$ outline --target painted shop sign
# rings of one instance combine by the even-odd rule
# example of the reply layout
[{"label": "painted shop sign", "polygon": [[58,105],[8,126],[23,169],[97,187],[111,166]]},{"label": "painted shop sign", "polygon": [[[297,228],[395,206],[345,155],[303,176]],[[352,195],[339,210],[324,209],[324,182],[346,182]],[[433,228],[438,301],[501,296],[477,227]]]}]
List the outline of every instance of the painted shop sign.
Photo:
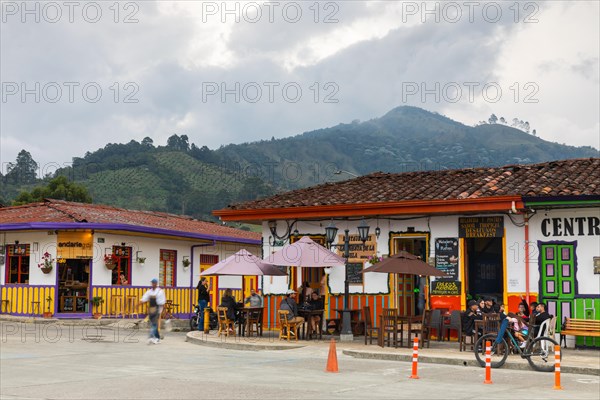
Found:
[{"label": "painted shop sign", "polygon": [[[349,254],[347,268],[348,278],[349,284],[363,284],[363,276],[362,271],[364,264],[368,259],[370,257],[377,254],[376,240],[375,235],[369,235],[367,240],[364,245],[360,239],[359,235],[349,235]],[[337,250],[338,255],[343,256],[344,252],[344,248],[342,244]],[[344,235],[342,234],[338,236],[338,243],[343,244],[344,242]]]},{"label": "painted shop sign", "polygon": [[464,238],[480,238],[503,237],[504,229],[504,220],[502,216],[496,216],[492,217],[463,217],[459,218],[459,237]]},{"label": "painted shop sign", "polygon": [[57,258],[62,259],[89,259],[93,257],[93,235],[89,232],[59,232],[57,236]]},{"label": "painted shop sign", "polygon": [[461,282],[456,280],[448,281],[441,281],[438,280],[431,282],[430,295],[461,295]]},{"label": "painted shop sign", "polygon": [[580,217],[548,218],[543,219],[541,223],[541,230],[544,237],[555,236],[553,237],[568,236],[600,236],[600,218],[591,216],[593,217]]},{"label": "painted shop sign", "polygon": [[437,238],[435,241],[435,268],[436,268],[446,273],[450,277],[445,279],[454,280],[458,278],[458,238]]}]

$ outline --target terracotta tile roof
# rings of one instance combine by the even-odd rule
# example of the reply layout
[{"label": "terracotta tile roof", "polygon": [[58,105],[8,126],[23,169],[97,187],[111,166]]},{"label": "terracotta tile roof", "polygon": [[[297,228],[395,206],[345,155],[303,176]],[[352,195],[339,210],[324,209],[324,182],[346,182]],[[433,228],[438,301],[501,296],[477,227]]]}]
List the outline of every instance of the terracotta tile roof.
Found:
[{"label": "terracotta tile roof", "polygon": [[0,208],[0,224],[10,224],[44,222],[67,223],[86,223],[121,224],[176,231],[188,233],[212,235],[240,239],[261,240],[261,234],[227,227],[216,223],[196,220],[191,217],[151,211],[128,210],[105,205],[80,203],[49,199],[42,202],[18,206]]},{"label": "terracotta tile roof", "polygon": [[341,182],[323,184],[280,194],[264,199],[231,205],[226,210],[272,209],[277,208],[389,202],[397,202],[413,200],[432,200],[471,199],[498,196],[557,196],[600,195],[600,158],[565,160],[526,165],[510,165],[502,167],[396,173],[386,173],[378,172]]}]

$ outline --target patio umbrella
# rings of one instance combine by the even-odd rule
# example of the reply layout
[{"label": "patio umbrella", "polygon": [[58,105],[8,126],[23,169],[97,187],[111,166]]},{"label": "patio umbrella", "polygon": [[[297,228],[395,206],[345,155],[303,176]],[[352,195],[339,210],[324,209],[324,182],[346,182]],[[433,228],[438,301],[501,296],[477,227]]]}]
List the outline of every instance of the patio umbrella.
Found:
[{"label": "patio umbrella", "polygon": [[345,259],[339,256],[333,252],[315,242],[306,235],[299,240],[292,244],[285,245],[281,250],[270,255],[262,261],[268,264],[283,266],[292,266],[308,268],[313,267],[322,267],[345,266]]},{"label": "patio umbrella", "polygon": [[372,272],[385,273],[394,273],[394,305],[395,307],[397,296],[397,287],[396,274],[426,275],[429,276],[448,276],[443,272],[431,266],[416,256],[405,251],[400,251],[400,252],[373,265],[363,270],[362,273]]},{"label": "patio umbrella", "polygon": [[271,265],[266,263],[246,250],[243,249],[219,262],[201,273],[202,276],[232,275],[237,276],[255,276],[259,275],[276,276],[284,276],[288,274]]},{"label": "patio umbrella", "polygon": [[400,251],[400,252],[373,265],[363,270],[363,273],[371,272],[388,273],[394,273],[433,276],[440,276],[445,277],[449,276],[442,271],[431,266],[416,256],[405,251]]}]

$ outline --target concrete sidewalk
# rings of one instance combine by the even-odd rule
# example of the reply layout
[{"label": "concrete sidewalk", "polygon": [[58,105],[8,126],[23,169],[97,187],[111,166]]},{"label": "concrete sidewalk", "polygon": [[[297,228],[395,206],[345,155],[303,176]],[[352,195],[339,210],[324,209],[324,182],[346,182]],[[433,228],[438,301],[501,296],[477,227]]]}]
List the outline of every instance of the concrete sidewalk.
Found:
[{"label": "concrete sidewalk", "polygon": [[[322,340],[314,340],[310,341],[302,340],[288,342],[278,339],[278,331],[265,331],[263,337],[242,337],[236,336],[224,337],[218,337],[215,330],[207,335],[201,332],[189,332],[186,337],[186,341],[194,344],[220,348],[251,351],[270,350],[283,350],[299,348],[307,348],[324,349],[330,345],[331,336],[324,336]],[[364,346],[364,337],[359,337],[352,342],[340,342],[336,338],[336,348],[344,354],[357,358],[412,362],[412,348],[382,348],[375,344]],[[472,351],[460,352],[456,342],[442,342],[432,341],[429,348],[419,348],[419,363],[426,363],[469,366],[479,366]],[[600,376],[600,350],[578,350],[569,348],[562,350],[561,372]],[[526,360],[521,358],[517,355],[510,355],[505,364],[502,368],[533,371]]]}]

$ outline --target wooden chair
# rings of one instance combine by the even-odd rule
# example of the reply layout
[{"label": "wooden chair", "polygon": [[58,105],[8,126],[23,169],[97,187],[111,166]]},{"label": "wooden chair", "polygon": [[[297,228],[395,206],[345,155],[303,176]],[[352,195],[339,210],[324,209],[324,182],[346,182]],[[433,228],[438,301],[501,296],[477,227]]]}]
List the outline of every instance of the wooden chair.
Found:
[{"label": "wooden chair", "polygon": [[261,325],[261,318],[262,310],[252,310],[247,313],[247,319],[246,323],[247,331],[247,335],[251,337],[255,331],[257,336],[262,333],[260,323]]},{"label": "wooden chair", "polygon": [[488,313],[490,314],[484,314],[483,317],[483,335],[490,333],[496,333],[499,331],[500,325],[500,314],[492,313]]},{"label": "wooden chair", "polygon": [[299,324],[295,322],[288,321],[289,310],[278,310],[278,318],[280,326],[280,330],[279,339],[287,339],[289,342],[293,335],[296,341],[298,340],[298,336]]},{"label": "wooden chair", "polygon": [[412,334],[419,335],[420,341],[420,346],[424,347],[425,343],[429,349],[430,345],[431,325],[431,317],[432,313],[431,310],[424,310],[423,314],[423,318],[420,327],[412,328],[410,333]]},{"label": "wooden chair", "polygon": [[221,336],[223,334],[226,336],[232,335],[235,336],[234,321],[227,318],[227,313],[228,307],[217,307],[218,323],[219,328],[218,331],[218,336]]},{"label": "wooden chair", "polygon": [[[385,347],[386,343],[389,345],[393,344],[394,347],[398,347],[398,316],[397,309],[393,308],[384,308],[381,315],[380,334],[380,346]],[[402,335],[404,334],[400,330],[400,343],[402,343]]]},{"label": "wooden chair", "polygon": [[370,344],[372,344],[373,334],[379,335],[379,328],[373,326],[371,315],[370,307],[368,306],[363,307],[364,325],[364,335],[365,344],[366,346],[368,337]]},{"label": "wooden chair", "polygon": [[109,316],[109,317],[114,315],[115,319],[116,318],[120,315],[124,318],[124,313],[123,306],[124,300],[123,296],[117,295],[115,295],[111,297]]},{"label": "wooden chair", "polygon": [[124,306],[125,310],[124,316],[131,318],[135,315],[137,319],[138,317],[139,319],[139,314],[137,309],[138,301],[138,296],[129,295],[126,297],[125,308]]}]

